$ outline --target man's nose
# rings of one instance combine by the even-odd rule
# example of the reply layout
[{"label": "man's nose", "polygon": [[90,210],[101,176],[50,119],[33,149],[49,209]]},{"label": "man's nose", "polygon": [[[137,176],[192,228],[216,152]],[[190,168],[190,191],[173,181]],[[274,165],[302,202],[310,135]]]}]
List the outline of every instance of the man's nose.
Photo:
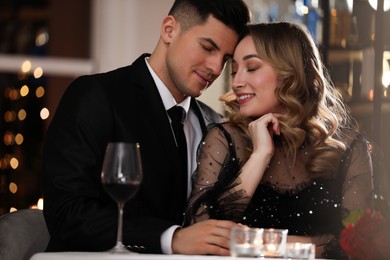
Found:
[{"label": "man's nose", "polygon": [[213,57],[209,62],[207,65],[207,68],[211,75],[219,76],[221,73],[224,67],[224,60],[219,58],[220,57]]}]

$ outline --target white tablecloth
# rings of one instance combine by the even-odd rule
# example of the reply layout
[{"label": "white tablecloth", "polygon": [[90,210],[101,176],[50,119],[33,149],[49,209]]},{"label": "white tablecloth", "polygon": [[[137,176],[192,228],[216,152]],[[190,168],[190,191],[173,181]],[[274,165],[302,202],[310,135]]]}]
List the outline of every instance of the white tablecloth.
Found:
[{"label": "white tablecloth", "polygon": [[[39,253],[34,255],[30,260],[199,260],[228,260],[237,259],[248,260],[248,258],[234,257],[211,256],[189,255],[179,255],[139,254],[134,254],[114,255],[109,253],[101,252],[59,252],[55,253]],[[269,258],[275,260],[286,260],[279,258]],[[259,258],[262,259],[268,259],[266,258]]]}]

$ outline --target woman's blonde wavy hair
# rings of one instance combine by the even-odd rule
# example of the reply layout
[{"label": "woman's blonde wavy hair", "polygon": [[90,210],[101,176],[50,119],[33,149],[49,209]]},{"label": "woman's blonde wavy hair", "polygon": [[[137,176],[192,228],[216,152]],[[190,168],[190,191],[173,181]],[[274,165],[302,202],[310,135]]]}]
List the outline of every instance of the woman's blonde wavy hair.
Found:
[{"label": "woman's blonde wavy hair", "polygon": [[[287,113],[280,118],[283,146],[292,164],[294,164],[297,151],[303,144],[309,144],[314,148],[307,167],[309,172],[325,175],[336,172],[339,165],[335,162],[340,158],[342,153],[346,148],[346,143],[341,140],[341,129],[351,127],[351,119],[349,115],[349,111],[343,102],[340,93],[332,84],[321,60],[319,52],[311,36],[299,26],[288,22],[276,22],[251,25],[248,26],[248,33],[253,39],[258,55],[272,66],[278,76],[278,84],[275,93],[280,102],[286,109]],[[229,113],[228,117],[230,121],[236,124],[246,133],[246,137],[249,138],[247,127],[251,119],[242,117],[239,112],[239,107],[234,93],[230,91],[219,99],[225,103]]]}]

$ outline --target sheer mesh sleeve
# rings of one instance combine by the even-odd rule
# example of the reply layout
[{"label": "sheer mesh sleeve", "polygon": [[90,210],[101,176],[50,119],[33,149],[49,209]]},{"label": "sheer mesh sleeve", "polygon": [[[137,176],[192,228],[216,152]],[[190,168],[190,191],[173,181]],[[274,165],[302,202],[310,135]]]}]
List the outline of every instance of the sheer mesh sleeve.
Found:
[{"label": "sheer mesh sleeve", "polygon": [[350,146],[351,150],[347,158],[346,159],[350,161],[345,165],[349,165],[346,170],[345,180],[343,184],[342,191],[343,196],[342,205],[348,212],[355,210],[365,210],[372,207],[373,191],[373,168],[368,142],[363,137],[359,135]]},{"label": "sheer mesh sleeve", "polygon": [[[345,218],[352,210],[365,210],[373,207],[373,172],[372,161],[368,142],[362,135],[358,134],[350,144],[343,158],[340,173],[344,178],[342,189],[342,218]],[[338,235],[327,242],[323,240],[326,236],[313,237],[312,239],[317,246],[316,250],[320,251],[320,256],[326,258],[338,258],[343,255],[343,251],[340,246],[338,236]]]},{"label": "sheer mesh sleeve", "polygon": [[198,167],[196,172],[194,173],[192,182],[193,186],[192,195],[186,212],[185,221],[186,225],[210,218],[217,219],[239,220],[249,201],[249,198],[245,197],[243,190],[235,190],[235,188],[240,182],[239,175],[243,162],[247,160],[245,149],[247,145],[242,137],[240,139],[240,132],[236,129],[229,133],[226,129],[226,125],[215,124],[210,129],[200,146],[198,153]]}]

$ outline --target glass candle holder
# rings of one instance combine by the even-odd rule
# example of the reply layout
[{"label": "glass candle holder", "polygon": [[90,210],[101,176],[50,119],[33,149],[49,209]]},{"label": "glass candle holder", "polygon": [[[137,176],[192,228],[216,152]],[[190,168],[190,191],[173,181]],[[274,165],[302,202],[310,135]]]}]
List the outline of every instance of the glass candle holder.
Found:
[{"label": "glass candle holder", "polygon": [[287,243],[286,248],[286,257],[289,259],[295,259],[310,260],[315,259],[315,245],[311,243]]},{"label": "glass candle holder", "polygon": [[255,257],[260,256],[260,254],[262,243],[262,237],[263,229],[251,228],[244,226],[240,227],[235,227],[231,229],[230,252],[232,257]]},{"label": "glass candle holder", "polygon": [[263,230],[262,239],[262,244],[260,254],[260,256],[265,257],[284,257],[286,252],[287,237],[288,231],[287,229],[265,229]]}]

